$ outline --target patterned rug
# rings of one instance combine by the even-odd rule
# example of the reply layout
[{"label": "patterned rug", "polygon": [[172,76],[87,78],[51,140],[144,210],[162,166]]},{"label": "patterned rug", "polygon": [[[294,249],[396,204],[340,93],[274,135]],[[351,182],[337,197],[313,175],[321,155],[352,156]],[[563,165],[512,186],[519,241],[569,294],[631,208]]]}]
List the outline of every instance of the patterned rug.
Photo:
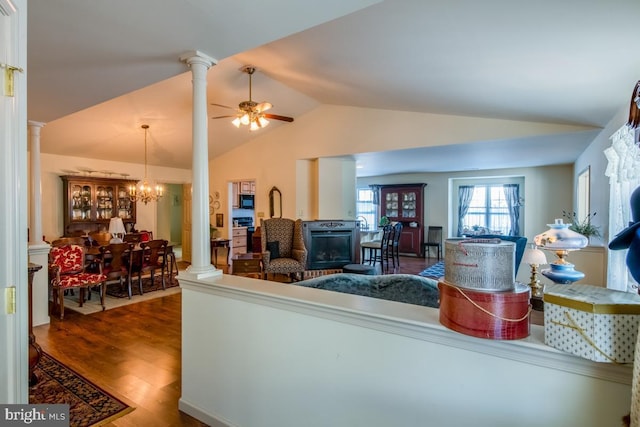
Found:
[{"label": "patterned rug", "polygon": [[433,278],[438,279],[444,276],[444,261],[440,261],[435,264],[419,273],[420,276]]},{"label": "patterned rug", "polygon": [[37,384],[29,389],[29,404],[69,404],[70,426],[96,426],[103,425],[130,412],[134,409],[92,383],[82,376],[59,362],[49,355],[43,352],[35,372],[39,380]]},{"label": "patterned rug", "polygon": [[[162,290],[162,279],[157,274],[155,277],[154,284],[152,284],[150,277],[143,277],[142,282],[143,294],[155,291]],[[118,298],[128,298],[128,293],[126,285],[121,288],[118,282],[107,285],[107,295]],[[137,279],[137,276],[133,276],[131,285],[133,296],[140,295]],[[178,286],[178,282],[174,273],[172,281],[165,277],[165,286],[167,289]]]}]

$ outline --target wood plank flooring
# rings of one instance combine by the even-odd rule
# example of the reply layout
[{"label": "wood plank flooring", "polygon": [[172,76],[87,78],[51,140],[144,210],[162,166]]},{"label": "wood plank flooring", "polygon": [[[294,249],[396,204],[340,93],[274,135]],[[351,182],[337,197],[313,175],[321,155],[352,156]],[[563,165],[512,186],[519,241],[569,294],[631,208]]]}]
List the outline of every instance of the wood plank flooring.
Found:
[{"label": "wood plank flooring", "polygon": [[[55,316],[51,318],[51,323],[33,328],[36,340],[43,350],[106,390],[136,408],[133,412],[113,421],[105,426],[133,427],[156,426],[205,426],[201,422],[179,411],[178,402],[181,392],[181,293],[84,316],[71,310],[65,310],[65,318],[62,322]],[[430,258],[401,257],[400,266],[395,273],[416,274],[438,260]]]}]

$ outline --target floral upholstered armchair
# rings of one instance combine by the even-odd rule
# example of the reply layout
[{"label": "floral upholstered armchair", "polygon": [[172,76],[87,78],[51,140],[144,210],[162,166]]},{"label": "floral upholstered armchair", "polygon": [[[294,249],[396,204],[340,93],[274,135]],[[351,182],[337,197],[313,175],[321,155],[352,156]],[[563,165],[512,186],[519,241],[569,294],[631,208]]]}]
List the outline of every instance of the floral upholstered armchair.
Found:
[{"label": "floral upholstered armchair", "polygon": [[307,256],[307,250],[304,243],[302,231],[302,221],[283,218],[272,218],[266,220],[262,219],[260,227],[261,233],[262,258],[264,269],[264,273],[267,278],[269,273],[274,274],[283,274],[288,275],[294,280],[300,279],[306,268]]},{"label": "floral upholstered armchair", "polygon": [[80,289],[79,304],[81,307],[84,302],[86,288],[87,289],[94,286],[99,286],[100,290],[100,299],[103,310],[105,309],[106,277],[102,272],[102,263],[99,264],[99,273],[93,273],[85,271],[85,250],[83,246],[72,244],[69,245],[53,246],[49,254],[49,279],[52,289],[53,303],[54,309],[58,306],[61,321],[64,317],[64,292],[73,289]]}]

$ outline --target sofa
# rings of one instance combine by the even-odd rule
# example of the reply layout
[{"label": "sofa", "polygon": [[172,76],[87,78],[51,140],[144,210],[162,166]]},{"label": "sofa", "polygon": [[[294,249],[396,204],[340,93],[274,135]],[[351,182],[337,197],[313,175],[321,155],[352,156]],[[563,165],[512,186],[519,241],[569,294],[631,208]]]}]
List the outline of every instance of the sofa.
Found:
[{"label": "sofa", "polygon": [[345,273],[336,273],[292,283],[293,285],[364,296],[430,307],[439,308],[439,294],[436,280],[411,274],[367,275]]}]

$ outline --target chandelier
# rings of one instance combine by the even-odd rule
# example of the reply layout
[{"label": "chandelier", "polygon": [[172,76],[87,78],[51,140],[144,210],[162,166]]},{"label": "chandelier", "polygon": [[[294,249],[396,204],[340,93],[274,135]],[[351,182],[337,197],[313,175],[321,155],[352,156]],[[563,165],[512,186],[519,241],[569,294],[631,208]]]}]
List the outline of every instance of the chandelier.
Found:
[{"label": "chandelier", "polygon": [[141,127],[145,131],[144,147],[145,159],[144,157],[145,171],[144,178],[141,184],[137,188],[135,184],[129,187],[129,196],[132,201],[142,201],[145,205],[151,201],[158,201],[163,195],[164,188],[160,185],[154,185],[156,186],[149,185],[147,175],[147,133],[149,126],[144,123]]}]

